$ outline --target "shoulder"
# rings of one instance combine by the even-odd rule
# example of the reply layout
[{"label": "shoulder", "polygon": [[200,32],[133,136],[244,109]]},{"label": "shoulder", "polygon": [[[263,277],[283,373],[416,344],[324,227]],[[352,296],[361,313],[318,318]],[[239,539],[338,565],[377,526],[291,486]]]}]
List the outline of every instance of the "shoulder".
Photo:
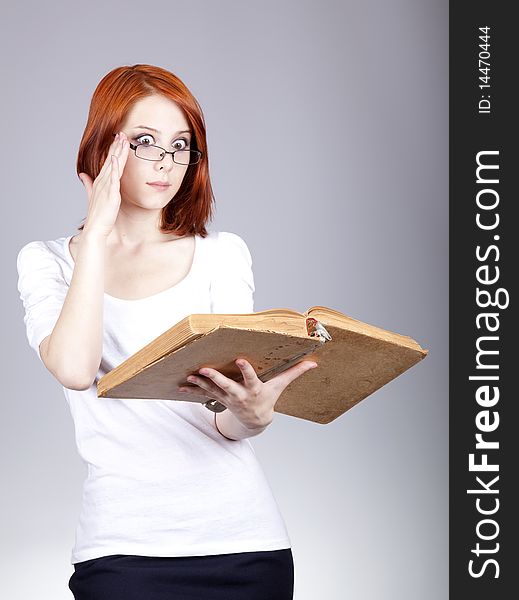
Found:
[{"label": "shoulder", "polygon": [[30,266],[35,267],[52,262],[56,263],[62,261],[66,261],[65,244],[69,237],[62,237],[55,240],[49,240],[45,241],[37,240],[26,243],[18,252],[16,260],[18,271],[25,266]]},{"label": "shoulder", "polygon": [[253,312],[253,295],[255,288],[251,254],[243,237],[235,233],[226,231],[222,231],[211,234],[215,245],[210,258],[211,270],[211,313],[233,314],[248,313]]},{"label": "shoulder", "polygon": [[44,260],[45,256],[47,252],[44,241],[32,241],[25,244],[19,251],[17,255],[17,263],[18,269],[23,264],[29,262]]},{"label": "shoulder", "polygon": [[42,249],[44,245],[44,241],[32,241],[27,243],[19,250],[18,255],[18,256],[37,252],[41,252]]},{"label": "shoulder", "polygon": [[222,243],[233,244],[245,243],[244,239],[239,235],[235,233],[226,231],[220,231],[216,233],[221,244]]},{"label": "shoulder", "polygon": [[241,236],[232,232],[220,231],[218,232],[214,232],[209,235],[214,237],[213,238],[219,253],[226,255],[240,255],[244,256],[248,259],[250,259],[250,252],[246,242]]},{"label": "shoulder", "polygon": [[205,254],[210,268],[214,274],[223,277],[233,276],[237,273],[249,273],[252,268],[252,258],[248,247],[244,239],[238,234],[226,231],[219,231],[217,232],[210,232],[206,239],[206,250]]}]

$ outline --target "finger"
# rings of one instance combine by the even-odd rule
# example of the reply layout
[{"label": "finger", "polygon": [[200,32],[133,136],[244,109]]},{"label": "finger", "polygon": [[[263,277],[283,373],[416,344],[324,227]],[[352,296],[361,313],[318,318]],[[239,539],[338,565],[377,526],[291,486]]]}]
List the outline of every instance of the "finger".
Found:
[{"label": "finger", "polygon": [[117,156],[113,155],[112,156],[112,167],[110,171],[110,185],[118,189],[119,185],[119,180],[120,180],[118,160]]},{"label": "finger", "polygon": [[[107,188],[112,187],[112,182],[113,172],[117,165],[117,159],[113,153],[107,157],[108,165],[109,166],[105,169],[103,165],[103,169],[97,176],[92,185],[91,191],[91,195],[101,192]],[[117,182],[119,178],[117,175]]]},{"label": "finger", "polygon": [[119,177],[122,176],[128,157],[130,148],[128,139],[124,138],[121,144],[120,153],[118,157],[118,165]]},{"label": "finger", "polygon": [[246,387],[251,387],[257,385],[260,381],[254,369],[250,363],[246,359],[240,358],[235,361],[241,372],[243,377],[243,382]]},{"label": "finger", "polygon": [[103,189],[105,186],[112,187],[117,184],[117,188],[120,179],[121,169],[119,165],[119,158],[120,148],[118,146],[112,150],[112,154],[107,157],[107,161],[108,161],[99,174],[94,183],[97,189]]},{"label": "finger", "polygon": [[205,401],[212,400],[216,400],[228,408],[230,408],[225,404],[225,400],[221,398],[216,396],[216,394],[212,395],[208,392],[195,386],[187,388],[185,387],[178,388],[177,391],[181,392],[181,394],[188,392],[190,395],[199,397]]},{"label": "finger", "polygon": [[[111,156],[115,156],[117,168],[117,180],[121,177],[128,157],[129,149],[129,141],[124,137],[124,134],[120,134],[117,142],[114,147],[110,149],[111,155],[106,159],[110,158],[110,162],[106,165],[106,169],[99,174],[100,182],[108,180],[111,184],[113,180],[112,176],[114,167],[114,163]],[[103,169],[105,168],[104,164]]]},{"label": "finger", "polygon": [[268,385],[272,385],[282,391],[294,380],[306,372],[318,366],[314,361],[304,360],[284,371],[267,382]]},{"label": "finger", "polygon": [[185,389],[196,395],[200,395],[211,396],[217,399],[222,399],[225,395],[220,388],[215,385],[211,381],[204,377],[195,376],[191,375],[186,379],[191,383],[199,387],[185,387],[180,389]]},{"label": "finger", "polygon": [[218,386],[209,378],[204,376],[198,376],[192,375],[187,378],[189,382],[197,385],[201,388],[208,392],[216,394],[220,396],[225,395],[225,392]]},{"label": "finger", "polygon": [[117,155],[121,142],[120,136],[117,136],[113,141],[110,146],[105,160],[94,183],[103,179],[107,173],[110,169],[112,162],[111,155]]},{"label": "finger", "polygon": [[240,384],[229,378],[228,378],[218,371],[211,368],[205,367],[199,370],[200,374],[210,379],[214,384],[216,386],[225,393],[230,395],[233,394],[237,395],[241,392],[243,388]]}]

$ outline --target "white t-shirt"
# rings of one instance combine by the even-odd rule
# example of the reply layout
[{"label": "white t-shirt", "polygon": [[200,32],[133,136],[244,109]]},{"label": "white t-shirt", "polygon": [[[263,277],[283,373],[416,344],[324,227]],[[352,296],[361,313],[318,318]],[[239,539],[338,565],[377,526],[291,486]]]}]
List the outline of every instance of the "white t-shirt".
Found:
[{"label": "white t-shirt", "polygon": [[[252,313],[254,285],[249,249],[241,237],[230,232],[211,232],[205,239],[197,235],[193,263],[188,275],[173,287],[143,299],[125,300],[104,294],[104,330],[102,359],[96,380],[88,390],[78,391],[63,388],[74,421],[77,449],[88,468],[71,564],[116,553],[150,556],[191,556],[282,549],[291,546],[285,525],[271,490],[249,440],[231,441],[223,437],[214,427],[214,413],[198,403],[181,401],[97,398],[97,380],[178,321],[193,313]],[[70,253],[69,236],[50,241],[36,241],[26,244],[17,255],[18,287],[25,310],[24,320],[29,343],[40,359],[39,344],[53,329],[58,318],[73,274],[74,262]]]}]

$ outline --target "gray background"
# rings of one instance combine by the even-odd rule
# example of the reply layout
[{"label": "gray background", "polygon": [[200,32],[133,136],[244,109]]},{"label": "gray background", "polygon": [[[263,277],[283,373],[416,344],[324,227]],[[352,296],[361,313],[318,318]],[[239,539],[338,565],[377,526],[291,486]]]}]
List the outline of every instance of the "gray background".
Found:
[{"label": "gray background", "polygon": [[150,63],[165,67],[181,77],[201,102],[207,122],[212,175],[217,201],[217,216],[209,229],[236,232],[246,240],[253,256],[256,287],[255,310],[284,306],[302,311],[315,304],[326,305],[381,327],[412,336],[431,352],[423,361],[326,427],[282,415],[253,443],[286,520],[293,545],[296,599],[435,600],[447,597],[448,469],[447,406],[448,256],[447,230],[448,174],[448,8],[446,0],[255,1],[94,2],[23,2],[4,7],[2,123],[2,261],[4,330],[2,415],[1,596],[13,600],[32,598],[72,600],[67,585],[72,568],[69,564],[85,469],[76,453],[72,422],[61,388],[27,345],[17,289],[16,254],[24,243],[72,234],[86,213],[86,196],[75,174],[75,159],[92,92],[103,75],[121,64]]}]

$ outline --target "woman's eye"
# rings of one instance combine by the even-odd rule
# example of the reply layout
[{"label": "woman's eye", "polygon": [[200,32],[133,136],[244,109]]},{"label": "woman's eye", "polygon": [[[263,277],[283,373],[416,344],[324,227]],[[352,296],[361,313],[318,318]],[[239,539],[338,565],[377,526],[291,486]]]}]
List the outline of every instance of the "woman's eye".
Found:
[{"label": "woman's eye", "polygon": [[[145,145],[152,145],[153,143],[153,138],[151,135],[147,134],[142,134],[144,135],[137,136],[135,139],[135,141]],[[145,141],[147,137],[150,141],[151,140],[150,142],[145,142]]]},{"label": "woman's eye", "polygon": [[173,144],[174,149],[177,150],[182,150],[186,148],[188,144],[186,140],[184,139],[177,139]]}]

